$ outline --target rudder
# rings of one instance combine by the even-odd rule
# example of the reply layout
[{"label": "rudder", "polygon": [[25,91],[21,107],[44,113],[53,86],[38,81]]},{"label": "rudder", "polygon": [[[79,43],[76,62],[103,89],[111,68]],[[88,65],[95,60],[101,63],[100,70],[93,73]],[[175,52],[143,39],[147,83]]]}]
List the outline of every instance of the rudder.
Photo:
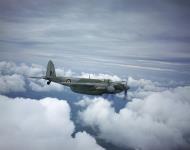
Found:
[{"label": "rudder", "polygon": [[49,78],[56,77],[56,74],[53,62],[50,60],[49,61],[47,65],[46,77]]}]

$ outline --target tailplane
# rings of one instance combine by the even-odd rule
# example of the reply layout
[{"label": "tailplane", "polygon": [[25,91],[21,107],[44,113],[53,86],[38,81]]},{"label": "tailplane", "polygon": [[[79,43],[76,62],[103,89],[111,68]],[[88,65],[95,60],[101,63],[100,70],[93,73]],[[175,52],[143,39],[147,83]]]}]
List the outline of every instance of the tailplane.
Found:
[{"label": "tailplane", "polygon": [[39,79],[43,79],[48,80],[47,83],[49,85],[53,79],[54,77],[55,79],[56,75],[54,65],[52,61],[50,59],[47,65],[47,67],[46,76],[38,77],[31,77],[29,78]]}]

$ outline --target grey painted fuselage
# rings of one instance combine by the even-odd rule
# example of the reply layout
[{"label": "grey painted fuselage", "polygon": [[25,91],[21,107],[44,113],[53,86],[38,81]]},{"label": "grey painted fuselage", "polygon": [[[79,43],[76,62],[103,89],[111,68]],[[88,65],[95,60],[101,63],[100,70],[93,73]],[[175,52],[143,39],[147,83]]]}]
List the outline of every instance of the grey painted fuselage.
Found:
[{"label": "grey painted fuselage", "polygon": [[[62,77],[58,76],[60,77],[47,78],[43,78],[52,82],[58,83],[71,88],[71,90],[77,93],[87,94],[92,95],[101,95],[105,93],[112,94],[119,93],[123,91],[124,89],[123,84],[119,82],[114,82],[116,83],[109,81],[111,80],[106,79],[102,80],[98,79],[78,78],[70,77]],[[106,88],[110,86],[113,86],[114,88],[114,90],[108,90],[108,88]],[[113,84],[115,85],[110,85]]]},{"label": "grey painted fuselage", "polygon": [[122,81],[118,81],[114,82],[108,79],[92,79],[88,78],[70,77],[66,77],[56,76],[56,74],[53,62],[50,60],[48,63],[47,68],[46,75],[42,77],[31,77],[33,78],[49,80],[47,82],[48,85],[52,82],[58,83],[63,85],[66,86],[70,87],[71,90],[77,93],[87,94],[92,95],[101,95],[106,93],[109,94],[113,94],[118,93],[124,91],[126,96],[127,91],[129,88],[126,82]]}]

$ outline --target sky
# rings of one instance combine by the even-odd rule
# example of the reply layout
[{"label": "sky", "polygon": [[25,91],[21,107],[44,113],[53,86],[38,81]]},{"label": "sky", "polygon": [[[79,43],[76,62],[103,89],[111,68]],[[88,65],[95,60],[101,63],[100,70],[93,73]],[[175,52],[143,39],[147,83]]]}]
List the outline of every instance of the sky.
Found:
[{"label": "sky", "polygon": [[[110,150],[137,149],[169,149],[190,149],[190,144],[190,97],[189,93],[190,87],[190,29],[190,2],[185,0],[87,0],[0,0],[0,108],[0,149],[34,149],[106,149]],[[45,73],[47,63],[50,59],[54,62],[57,74],[61,75],[98,78],[108,78],[115,81],[122,80],[127,80],[130,87],[127,101],[123,101],[123,93],[106,97],[85,95],[73,93],[70,89],[54,83],[49,86],[42,80],[32,80],[26,77],[31,76],[41,76]]]}]

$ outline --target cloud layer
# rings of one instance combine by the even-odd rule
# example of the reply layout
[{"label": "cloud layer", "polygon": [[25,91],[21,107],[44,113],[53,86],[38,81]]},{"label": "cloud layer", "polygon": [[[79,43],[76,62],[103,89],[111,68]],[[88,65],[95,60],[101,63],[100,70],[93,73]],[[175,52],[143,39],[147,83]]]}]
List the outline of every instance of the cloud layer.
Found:
[{"label": "cloud layer", "polygon": [[131,147],[136,149],[151,150],[168,149],[166,150],[177,149],[186,149],[190,148],[189,138],[190,130],[190,100],[189,96],[190,86],[180,87],[170,90],[166,90],[162,92],[155,92],[150,94],[144,98],[135,98],[131,100],[133,101],[127,103],[126,106],[117,113],[115,111],[112,103],[105,99],[101,98],[96,98],[92,100],[85,99],[78,103],[78,104],[86,109],[78,113],[85,126],[90,126],[95,129],[99,129],[99,137],[108,141],[114,143],[123,147]]},{"label": "cloud layer", "polygon": [[70,136],[74,131],[75,127],[73,123],[70,119],[70,107],[66,101],[53,98],[45,98],[40,100],[20,98],[10,98],[0,95],[0,112],[1,116],[0,123],[0,149],[8,150],[12,149],[17,150],[21,149],[38,150],[47,150],[56,149],[54,150],[67,149],[77,150],[79,149],[90,150],[88,149],[97,150],[104,150],[98,144],[97,146],[95,139],[85,132],[78,132],[74,138]]},{"label": "cloud layer", "polygon": [[[189,49],[190,45],[190,18],[190,2],[186,0],[166,0],[162,1],[142,0],[40,0],[0,0],[0,94],[29,97],[42,97],[51,94],[57,97],[64,95],[72,103],[77,99],[75,94],[67,92],[63,94],[64,86],[53,83],[48,87],[45,80],[30,80],[27,76],[43,76],[46,68],[35,64],[46,64],[48,59],[52,59],[58,67],[62,66],[76,70],[76,74],[71,71],[64,71],[62,67],[56,69],[57,74],[64,75],[74,75],[95,78],[107,78],[117,81],[127,77],[130,88],[128,95],[129,103],[116,114],[115,109],[123,106],[125,102],[117,101],[121,95],[117,95],[111,103],[107,99],[97,98],[93,99],[85,98],[77,104],[84,108],[80,113],[81,119],[85,125],[98,128],[100,132],[99,136],[104,139],[119,146],[130,147],[137,149],[158,149],[189,148],[189,108],[189,86],[183,87],[177,87],[181,85],[190,85],[190,53]],[[36,101],[32,99],[0,97],[0,119],[0,138],[1,149],[13,149],[12,145],[19,149],[37,149],[101,149],[96,144],[93,138],[85,132],[77,133],[75,139],[70,136],[75,127],[69,117],[70,109],[66,101],[60,102],[56,99],[49,98]],[[177,84],[169,83],[173,79]],[[162,83],[153,81],[161,81],[167,84]],[[79,74],[84,71],[88,73]],[[75,107],[72,112],[77,111]]]},{"label": "cloud layer", "polygon": [[46,63],[48,59],[55,59],[56,64],[62,64],[67,67],[77,69],[81,72],[85,69],[87,72],[94,71],[98,71],[102,72],[106,70],[110,72],[124,74],[141,75],[145,70],[147,75],[151,74],[150,76],[160,73],[165,75],[170,74],[169,78],[182,75],[187,79],[189,75],[189,42],[189,29],[190,23],[189,19],[190,13],[189,9],[190,3],[184,0],[169,0],[152,2],[151,0],[141,0],[140,2],[136,0],[80,0],[77,1],[73,0],[56,0],[52,2],[51,0],[40,0],[36,1],[24,0],[0,0],[0,35],[1,51],[0,59],[4,60],[23,61],[29,63],[37,63],[41,64]]},{"label": "cloud layer", "polygon": [[[130,87],[128,94],[128,98],[129,102],[122,109],[120,104],[100,97],[90,98],[85,96],[80,102],[71,102],[81,107],[81,109],[73,110],[75,112],[79,111],[80,124],[84,125],[84,128],[89,125],[98,135],[98,137],[118,146],[127,148],[131,147],[135,149],[167,149],[169,150],[178,148],[183,149],[190,147],[189,141],[190,127],[189,129],[190,119],[190,103],[189,86],[178,86],[181,84],[174,82],[169,82],[166,84],[149,80],[141,79],[136,79],[129,77],[127,82]],[[9,150],[11,146],[20,149],[27,146],[28,149],[47,149],[47,147],[52,149],[102,149],[96,143],[94,138],[85,132],[78,132],[74,138],[70,136],[74,131],[75,126],[73,121],[70,120],[70,107],[66,101],[50,98],[41,99],[39,100],[27,98],[10,98],[0,95],[0,113],[2,116],[0,122],[1,141],[0,148]],[[2,86],[0,88],[0,93],[8,93],[25,91],[30,90],[39,92],[50,91],[62,91],[64,86],[57,84],[51,84],[51,86],[47,86],[45,81],[41,80],[29,80],[27,76],[42,76],[45,72],[45,68],[36,64],[29,65],[3,61],[0,64],[0,82]],[[57,75],[75,76],[89,78],[87,77],[101,79],[106,78],[115,81],[123,80],[115,75],[110,75],[101,73],[97,74],[85,73],[84,72],[79,75],[70,70],[66,71],[62,68],[56,68]],[[7,138],[14,138],[17,140],[11,140],[11,144],[7,145]],[[124,96],[121,94],[116,95],[117,100],[122,100],[117,97]],[[119,112],[116,112],[116,107],[120,108]],[[63,140],[66,145],[61,145]]]},{"label": "cloud layer", "polygon": [[1,85],[0,89],[0,93],[7,93],[12,92],[25,91],[25,82],[23,77],[19,75],[15,74],[11,75],[7,75],[1,76],[0,74],[0,85]]},{"label": "cloud layer", "polygon": [[[46,69],[46,68],[39,65],[33,64],[31,66],[24,63],[19,64],[15,64],[14,62],[1,61],[0,64],[0,82],[3,86],[0,87],[0,93],[19,92],[25,91],[27,87],[33,91],[41,92],[48,91],[62,91],[64,90],[64,86],[56,83],[52,83],[49,85],[47,85],[45,80],[33,79],[28,78],[32,76],[40,77],[45,75]],[[110,79],[114,81],[118,81],[122,80],[117,76],[115,75],[101,74],[91,74],[82,72],[80,75],[76,75],[76,73],[70,70],[68,70],[64,71],[64,68],[56,68],[56,74],[59,76],[73,76],[80,77],[89,78],[104,79]]]},{"label": "cloud layer", "polygon": [[[40,77],[45,75],[46,69],[43,67],[39,65],[33,64],[31,66],[27,65],[24,63],[20,64],[16,64],[12,62],[2,61],[0,63],[0,82],[3,86],[0,87],[0,93],[17,92],[21,91],[25,91],[27,87],[34,91],[42,92],[43,91],[61,91],[63,90],[63,86],[58,84],[52,83],[51,85],[47,85],[45,80],[30,79],[29,77],[31,76],[35,76]],[[64,71],[60,69],[56,70],[59,73],[57,74],[65,72]],[[67,73],[68,72],[64,73],[67,74]]]}]

